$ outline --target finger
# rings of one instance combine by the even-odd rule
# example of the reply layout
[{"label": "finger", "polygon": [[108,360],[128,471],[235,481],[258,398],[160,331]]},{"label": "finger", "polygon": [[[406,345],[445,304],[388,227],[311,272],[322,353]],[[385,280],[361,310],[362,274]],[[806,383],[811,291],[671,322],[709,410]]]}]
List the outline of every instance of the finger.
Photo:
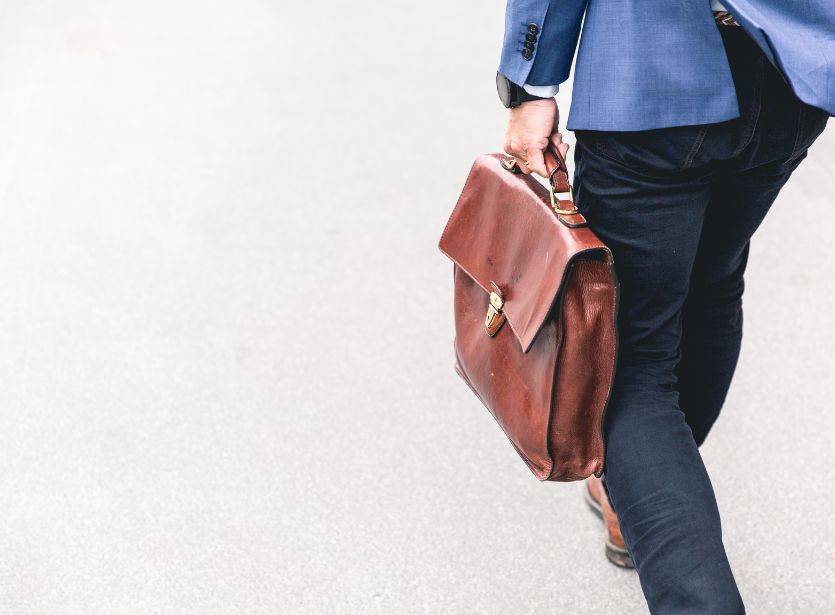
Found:
[{"label": "finger", "polygon": [[507,139],[504,144],[504,151],[508,156],[515,157],[514,151],[513,149],[515,141],[512,139]]},{"label": "finger", "polygon": [[511,138],[508,142],[505,152],[512,156],[519,158],[523,158],[522,154],[523,152],[518,141],[514,138]]},{"label": "finger", "polygon": [[550,140],[554,147],[559,147],[562,145],[566,145],[563,140],[563,135],[559,132],[555,132],[550,135]]},{"label": "finger", "polygon": [[548,174],[545,164],[543,151],[535,148],[529,148],[528,155],[527,165],[530,170],[546,178]]},{"label": "finger", "polygon": [[551,135],[550,140],[552,144],[559,152],[564,159],[570,146],[562,140],[563,136],[560,132],[556,132]]},{"label": "finger", "polygon": [[516,159],[519,168],[522,173],[527,175],[531,173],[528,163],[527,157],[524,149],[518,141],[512,138],[509,143],[509,147],[505,150],[508,154]]}]

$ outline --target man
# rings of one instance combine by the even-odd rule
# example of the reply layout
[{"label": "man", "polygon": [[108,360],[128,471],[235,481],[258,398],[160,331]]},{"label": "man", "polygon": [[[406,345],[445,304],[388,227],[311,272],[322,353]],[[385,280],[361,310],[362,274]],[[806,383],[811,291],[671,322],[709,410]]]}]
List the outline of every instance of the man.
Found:
[{"label": "man", "polygon": [[509,0],[503,49],[497,80],[502,101],[511,109],[504,150],[519,161],[524,172],[546,175],[542,152],[550,142],[565,155],[568,148],[558,131],[558,112],[553,94],[568,76],[577,42],[580,38],[568,128],[576,132],[575,189],[577,205],[600,238],[613,250],[620,287],[618,368],[604,426],[607,448],[603,483],[589,482],[589,500],[608,520],[607,556],[615,563],[636,568],[652,614],[739,614],[745,610],[724,550],[716,500],[698,450],[720,412],[737,362],[742,336],[742,293],[750,240],[780,190],[835,111],[835,2],[824,0],[788,4],[774,0],[691,0],[687,2],[603,0]]}]

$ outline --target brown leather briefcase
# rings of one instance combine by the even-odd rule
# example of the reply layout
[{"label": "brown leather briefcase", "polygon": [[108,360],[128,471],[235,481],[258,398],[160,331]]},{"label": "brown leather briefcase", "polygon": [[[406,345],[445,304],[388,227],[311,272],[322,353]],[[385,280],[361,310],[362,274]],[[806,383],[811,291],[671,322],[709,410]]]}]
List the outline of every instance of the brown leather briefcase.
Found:
[{"label": "brown leather briefcase", "polygon": [[[550,191],[531,176],[520,174],[515,160],[495,154],[477,158],[439,242],[440,250],[454,262],[455,369],[493,415],[521,456],[539,480],[571,481],[602,474],[604,458],[603,417],[611,389],[616,360],[616,319],[618,288],[611,251],[598,239],[574,204],[565,162],[556,150],[549,148],[545,157],[550,176]],[[560,193],[568,193],[568,200],[558,199]]]}]

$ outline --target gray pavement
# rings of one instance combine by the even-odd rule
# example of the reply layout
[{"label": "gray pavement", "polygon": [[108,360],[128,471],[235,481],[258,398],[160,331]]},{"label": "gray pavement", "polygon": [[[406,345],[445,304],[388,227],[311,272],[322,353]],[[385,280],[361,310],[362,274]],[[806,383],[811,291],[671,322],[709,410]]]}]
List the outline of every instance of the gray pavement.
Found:
[{"label": "gray pavement", "polygon": [[[28,0],[0,4],[0,614],[550,614],[645,613],[637,577],[604,561],[601,527],[583,506],[579,484],[538,484],[492,420],[452,370],[451,267],[435,246],[473,157],[501,146],[504,118],[492,82],[500,44],[503,2],[294,3],[257,0],[217,3],[192,0]],[[718,494],[729,555],[751,614],[827,613],[833,597],[833,371],[835,135],[830,128],[813,148],[754,241],[746,299],[745,348],[724,415],[703,451]]]}]

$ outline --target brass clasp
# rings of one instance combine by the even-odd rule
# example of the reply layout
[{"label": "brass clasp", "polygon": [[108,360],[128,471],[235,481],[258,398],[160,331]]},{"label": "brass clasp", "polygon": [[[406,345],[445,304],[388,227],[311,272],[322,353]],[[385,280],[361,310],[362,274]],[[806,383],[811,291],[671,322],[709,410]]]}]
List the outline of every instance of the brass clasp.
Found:
[{"label": "brass clasp", "polygon": [[573,187],[569,183],[569,190],[568,192],[570,201],[573,207],[572,209],[564,209],[560,207],[559,202],[555,194],[554,186],[552,184],[549,189],[552,208],[559,214],[566,215],[571,215],[579,213],[579,211],[574,203]]},{"label": "brass clasp", "polygon": [[486,329],[491,330],[501,315],[504,302],[502,297],[496,292],[494,291],[490,293],[490,302],[488,306],[485,322]]}]

